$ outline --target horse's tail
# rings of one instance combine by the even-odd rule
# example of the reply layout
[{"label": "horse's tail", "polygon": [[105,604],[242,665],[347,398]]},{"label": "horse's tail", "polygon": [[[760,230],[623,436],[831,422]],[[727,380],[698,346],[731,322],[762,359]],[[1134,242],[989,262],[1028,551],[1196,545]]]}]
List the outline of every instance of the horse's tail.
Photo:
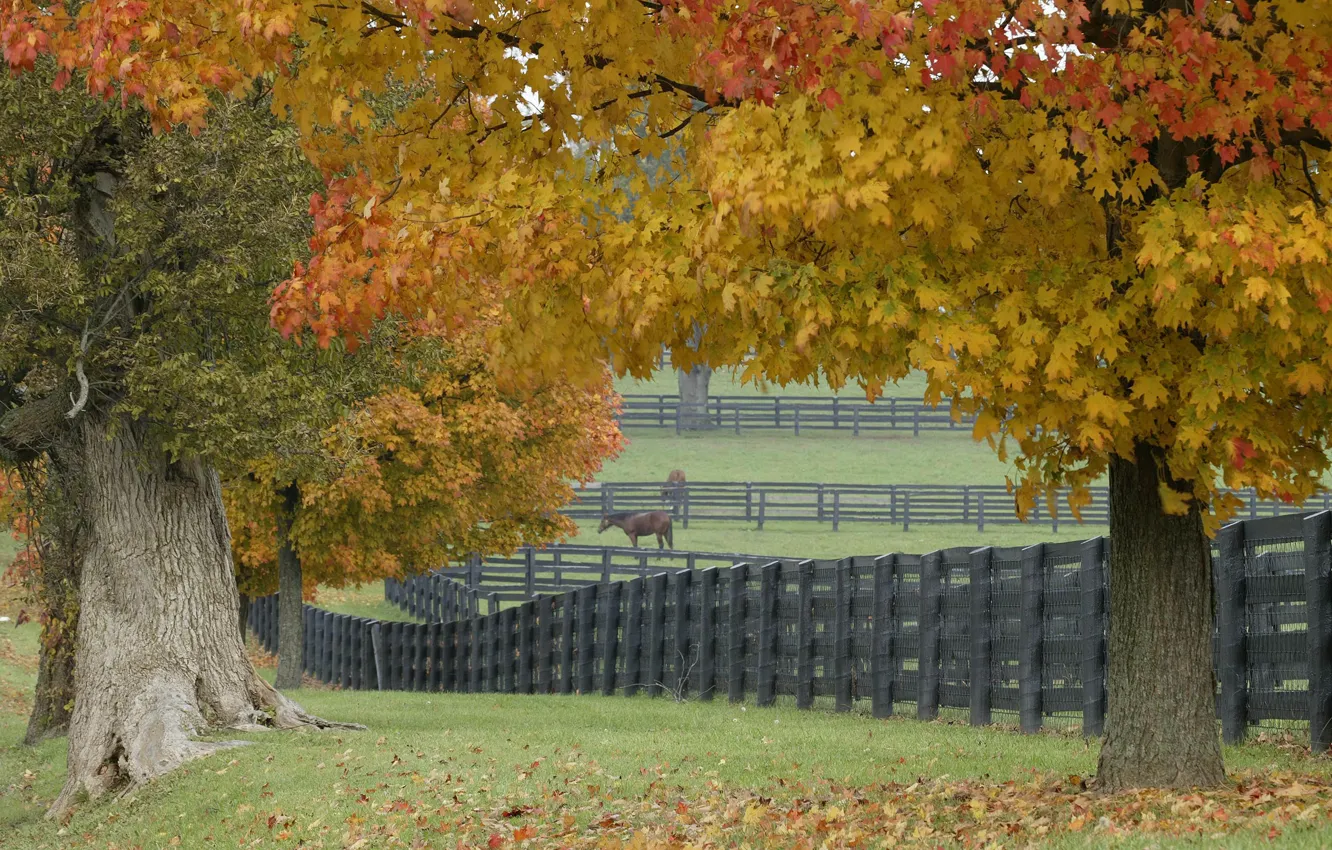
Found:
[{"label": "horse's tail", "polygon": [[673,543],[673,523],[668,516],[666,531],[666,539],[668,546],[672,549],[674,548]]}]

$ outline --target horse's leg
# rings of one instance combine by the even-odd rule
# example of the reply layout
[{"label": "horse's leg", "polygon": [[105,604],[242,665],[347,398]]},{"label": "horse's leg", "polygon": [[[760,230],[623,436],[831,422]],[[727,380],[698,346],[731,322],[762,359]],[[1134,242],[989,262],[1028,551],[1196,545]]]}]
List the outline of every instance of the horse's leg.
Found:
[{"label": "horse's leg", "polygon": [[637,548],[637,534],[629,532],[626,532],[630,542],[631,547]]},{"label": "horse's leg", "polygon": [[656,535],[659,545],[659,549],[665,549],[665,542],[664,533],[658,532]]}]

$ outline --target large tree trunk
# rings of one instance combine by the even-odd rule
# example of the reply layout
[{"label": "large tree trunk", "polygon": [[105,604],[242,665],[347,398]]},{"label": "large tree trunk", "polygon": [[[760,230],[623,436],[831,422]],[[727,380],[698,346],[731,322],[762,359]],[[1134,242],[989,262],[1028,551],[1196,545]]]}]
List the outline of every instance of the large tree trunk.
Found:
[{"label": "large tree trunk", "polygon": [[283,504],[278,516],[278,563],[279,567],[278,632],[278,665],[275,684],[281,690],[297,689],[301,686],[303,663],[303,579],[300,560],[289,536],[299,496],[298,488],[293,483],[283,491]]},{"label": "large tree trunk", "polygon": [[93,799],[111,791],[139,785],[192,759],[235,744],[199,742],[194,736],[209,729],[255,730],[329,724],[311,717],[258,676],[249,663],[236,628],[238,598],[230,556],[230,542],[216,472],[198,460],[171,461],[146,439],[141,425],[122,417],[108,422],[86,417],[80,428],[84,480],[80,501],[89,532],[82,570],[75,677],[76,699],[69,731],[67,784],[51,809],[54,815],[65,811],[85,792]]},{"label": "large tree trunk", "polygon": [[689,370],[677,369],[679,394],[678,422],[680,430],[701,430],[711,428],[713,424],[707,414],[710,378],[713,370],[708,365],[698,365]]},{"label": "large tree trunk", "polygon": [[1164,514],[1157,489],[1165,475],[1163,453],[1157,448],[1139,444],[1133,460],[1113,456],[1110,469],[1110,603],[1106,734],[1098,768],[1098,787],[1108,791],[1142,787],[1176,788],[1217,786],[1225,782],[1215,711],[1216,684],[1212,653],[1213,595],[1210,548],[1196,505],[1184,517]]}]

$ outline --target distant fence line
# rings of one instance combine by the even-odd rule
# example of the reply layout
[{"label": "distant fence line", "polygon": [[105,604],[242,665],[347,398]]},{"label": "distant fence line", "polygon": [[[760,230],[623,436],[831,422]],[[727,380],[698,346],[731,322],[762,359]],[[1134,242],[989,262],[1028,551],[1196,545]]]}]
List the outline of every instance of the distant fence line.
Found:
[{"label": "distant fence line", "polygon": [[864,399],[852,399],[782,396],[709,396],[705,404],[683,404],[676,395],[624,394],[619,423],[626,428],[673,428],[678,432],[694,423],[738,433],[756,430],[789,430],[798,435],[803,431],[849,431],[855,436],[865,433],[911,431],[915,437],[923,431],[970,430],[975,417],[965,415],[955,422],[947,405],[932,408],[916,397],[883,397],[871,403]]},{"label": "distant fence line", "polygon": [[[561,511],[573,519],[593,519],[614,512],[668,510],[684,529],[692,519],[755,523],[759,530],[771,522],[826,522],[837,532],[843,523],[873,522],[899,524],[908,531],[912,524],[974,524],[979,532],[989,525],[1049,525],[1054,532],[1073,522],[1066,506],[1067,489],[1056,491],[1063,517],[1050,517],[1042,499],[1025,524],[1017,517],[1013,498],[1004,485],[929,485],[905,484],[867,485],[823,483],[744,482],[692,482],[668,485],[658,482],[605,482],[577,491],[578,500]],[[1322,492],[1301,507],[1276,501],[1261,502],[1254,489],[1227,491],[1246,501],[1248,519],[1304,512],[1317,508],[1332,510],[1332,492]],[[1084,524],[1108,525],[1108,491],[1104,486],[1090,488],[1091,502],[1081,510]]]},{"label": "distant fence line", "polygon": [[[911,702],[919,719],[934,719],[943,710],[961,711],[976,726],[1008,714],[1028,733],[1052,718],[1081,719],[1084,734],[1100,735],[1106,711],[1107,538],[1086,541],[1015,547],[950,548],[921,555],[893,554],[826,561],[779,560],[701,567],[715,557],[693,553],[693,566],[543,593],[537,585],[562,587],[560,580],[523,576],[530,596],[514,607],[500,607],[505,594],[467,586],[476,576],[439,573],[384,584],[387,598],[431,623],[391,623],[305,608],[304,641],[308,673],[343,687],[468,692],[645,694],[708,700],[719,694],[768,706],[781,694],[807,709],[823,696],[840,712],[866,700],[874,716],[885,717]],[[1215,540],[1216,624],[1215,655],[1219,679],[1218,712],[1226,741],[1240,741],[1251,722],[1308,721],[1315,752],[1327,749],[1332,728],[1332,512],[1233,522]],[[277,597],[255,600],[249,622],[266,648],[277,647]]]}]

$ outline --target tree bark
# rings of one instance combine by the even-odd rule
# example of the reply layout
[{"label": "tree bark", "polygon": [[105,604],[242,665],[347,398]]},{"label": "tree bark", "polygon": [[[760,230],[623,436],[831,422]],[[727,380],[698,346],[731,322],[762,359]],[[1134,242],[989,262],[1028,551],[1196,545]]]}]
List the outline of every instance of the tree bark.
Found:
[{"label": "tree bark", "polygon": [[76,700],[70,724],[66,782],[50,813],[60,816],[85,793],[91,798],[140,785],[193,759],[237,743],[197,741],[194,736],[211,729],[257,730],[332,725],[308,715],[259,677],[250,665],[236,629],[238,597],[230,555],[230,544],[217,473],[199,460],[172,461],[146,437],[143,425],[122,416],[106,421],[85,415],[79,427],[83,479],[79,504],[89,531],[82,564],[75,677]]},{"label": "tree bark", "polygon": [[679,396],[678,421],[681,430],[703,430],[714,426],[707,414],[710,378],[713,371],[709,365],[698,365],[689,370],[677,369]]},{"label": "tree bark", "polygon": [[278,516],[278,562],[279,566],[278,633],[278,664],[275,685],[280,690],[298,689],[301,685],[303,666],[303,579],[300,561],[290,539],[290,532],[299,498],[299,489],[293,483],[282,492],[283,504]]},{"label": "tree bark", "polygon": [[1112,457],[1110,469],[1110,600],[1106,734],[1100,754],[1097,782],[1100,789],[1216,787],[1225,782],[1216,718],[1216,685],[1212,653],[1213,593],[1210,546],[1204,533],[1201,512],[1195,504],[1185,516],[1170,516],[1163,512],[1157,487],[1168,478],[1161,449],[1139,443],[1132,459]]}]

